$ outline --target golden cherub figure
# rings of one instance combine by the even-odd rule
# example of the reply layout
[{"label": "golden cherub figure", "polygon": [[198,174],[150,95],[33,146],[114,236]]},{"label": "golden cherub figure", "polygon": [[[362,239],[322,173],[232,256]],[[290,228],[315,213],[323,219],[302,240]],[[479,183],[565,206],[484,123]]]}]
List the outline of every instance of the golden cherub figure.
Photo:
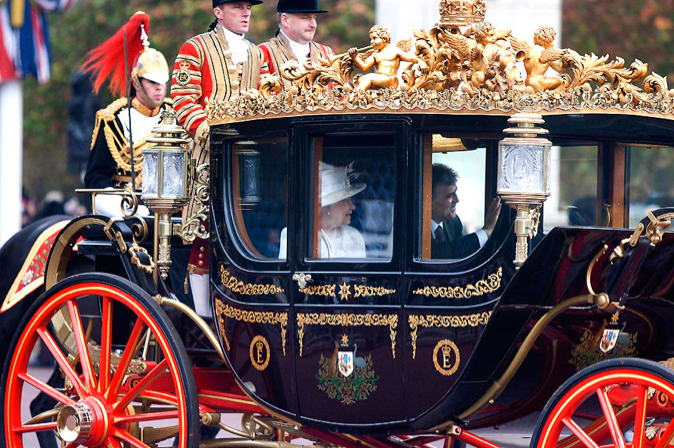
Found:
[{"label": "golden cherub figure", "polygon": [[[482,22],[475,27],[474,34],[476,44],[472,51],[471,57],[473,72],[471,82],[474,88],[486,87],[490,90],[495,90],[500,84],[507,84],[503,88],[523,89],[524,87],[520,71],[516,65],[516,55],[500,43],[510,34],[510,30],[500,31],[495,29],[491,22]],[[503,77],[503,82],[499,79]]]},{"label": "golden cherub figure", "polygon": [[[564,68],[562,59],[566,52],[565,50],[555,48],[553,44],[556,36],[555,30],[550,27],[541,27],[534,34],[534,45],[532,48],[525,40],[521,40],[511,36],[510,41],[513,48],[517,53],[518,60],[524,61],[524,65],[527,73],[525,84],[538,92],[558,89],[564,87],[568,81],[568,76],[563,74]],[[550,77],[546,76],[549,67],[562,75],[562,78]]]},{"label": "golden cherub figure", "polygon": [[361,70],[366,71],[374,67],[377,72],[367,74],[361,77],[358,84],[357,89],[360,93],[366,91],[373,87],[378,88],[398,88],[399,81],[397,76],[401,61],[418,64],[420,71],[425,74],[429,71],[425,62],[420,58],[405,52],[401,49],[391,44],[391,37],[388,29],[382,26],[376,25],[371,28],[369,33],[373,50],[364,59],[359,53],[357,48],[351,48],[348,52],[353,61],[355,66]]}]

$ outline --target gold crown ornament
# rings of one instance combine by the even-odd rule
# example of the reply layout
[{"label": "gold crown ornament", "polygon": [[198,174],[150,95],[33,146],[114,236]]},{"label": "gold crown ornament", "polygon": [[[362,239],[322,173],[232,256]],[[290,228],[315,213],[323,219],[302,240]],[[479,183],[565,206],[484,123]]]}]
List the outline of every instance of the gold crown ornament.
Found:
[{"label": "gold crown ornament", "polygon": [[469,26],[473,24],[483,22],[486,14],[486,0],[441,0],[439,5],[441,20],[439,25],[455,28],[462,26]]}]

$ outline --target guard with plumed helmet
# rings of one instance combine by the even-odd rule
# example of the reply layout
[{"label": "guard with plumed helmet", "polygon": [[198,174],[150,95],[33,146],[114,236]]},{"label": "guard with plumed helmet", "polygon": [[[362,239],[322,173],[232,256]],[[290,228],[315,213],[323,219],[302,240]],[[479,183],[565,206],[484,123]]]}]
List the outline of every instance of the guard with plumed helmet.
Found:
[{"label": "guard with plumed helmet", "polygon": [[[153,128],[160,122],[161,112],[171,107],[171,100],[165,97],[169,75],[169,68],[163,54],[150,47],[148,36],[150,17],[141,11],[131,17],[130,21],[109,39],[90,51],[82,69],[94,76],[94,89],[97,93],[104,82],[109,81],[111,91],[118,99],[97,113],[91,148],[91,152],[85,176],[85,187],[92,189],[121,188],[131,184],[132,164],[136,175],[136,188],[140,188],[143,157],[141,151],[148,146],[147,140],[152,134]],[[121,214],[120,197],[111,195],[97,195],[95,199],[96,212],[113,216]],[[131,81],[130,98],[126,98],[127,67],[131,68]],[[131,141],[133,145],[133,159],[130,148]],[[144,214],[149,213],[143,208],[139,213]]]}]

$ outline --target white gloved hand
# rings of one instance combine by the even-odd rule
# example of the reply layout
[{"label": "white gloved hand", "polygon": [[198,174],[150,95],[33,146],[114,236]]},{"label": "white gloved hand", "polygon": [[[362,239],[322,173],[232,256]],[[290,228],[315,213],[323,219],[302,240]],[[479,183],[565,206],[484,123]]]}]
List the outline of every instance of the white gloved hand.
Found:
[{"label": "white gloved hand", "polygon": [[210,133],[210,126],[206,120],[200,124],[195,134],[195,140],[197,144],[202,144],[206,142],[209,137]]}]

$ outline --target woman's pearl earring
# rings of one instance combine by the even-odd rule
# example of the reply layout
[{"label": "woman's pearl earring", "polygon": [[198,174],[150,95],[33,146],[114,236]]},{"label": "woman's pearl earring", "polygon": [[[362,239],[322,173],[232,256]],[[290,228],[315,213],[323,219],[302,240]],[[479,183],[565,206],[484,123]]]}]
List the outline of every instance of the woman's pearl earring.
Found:
[{"label": "woman's pearl earring", "polygon": [[330,212],[328,210],[327,215],[330,216]]}]

